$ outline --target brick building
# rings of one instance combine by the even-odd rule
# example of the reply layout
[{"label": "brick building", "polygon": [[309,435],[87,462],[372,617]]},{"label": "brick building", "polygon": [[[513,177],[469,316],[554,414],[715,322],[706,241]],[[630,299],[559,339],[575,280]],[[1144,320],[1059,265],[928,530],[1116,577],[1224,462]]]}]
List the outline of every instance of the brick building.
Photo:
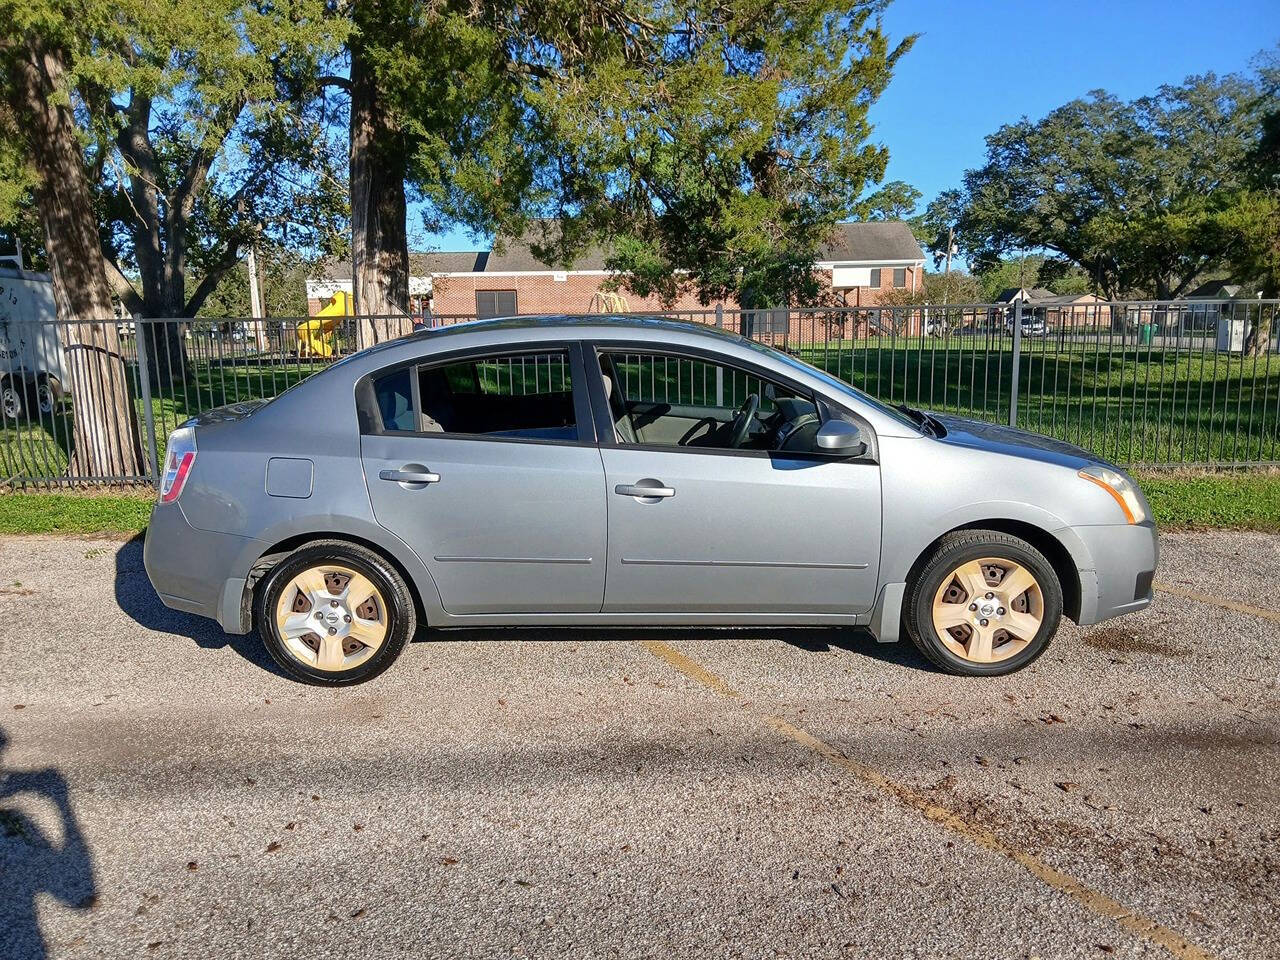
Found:
[{"label": "brick building", "polygon": [[[499,316],[518,314],[671,311],[704,311],[710,309],[689,295],[667,307],[654,298],[642,298],[626,292],[611,293],[605,286],[612,273],[605,268],[606,253],[591,248],[568,269],[539,260],[525,240],[510,240],[491,251],[420,253],[410,255],[412,313],[442,317]],[[825,276],[838,302],[851,306],[874,306],[893,289],[916,291],[922,282],[924,255],[906,223],[899,222],[841,223],[815,263],[815,269]],[[314,315],[337,290],[351,291],[350,263],[334,262],[324,265],[323,272],[307,281],[308,311]],[[737,304],[726,301],[725,308],[736,308]]]}]

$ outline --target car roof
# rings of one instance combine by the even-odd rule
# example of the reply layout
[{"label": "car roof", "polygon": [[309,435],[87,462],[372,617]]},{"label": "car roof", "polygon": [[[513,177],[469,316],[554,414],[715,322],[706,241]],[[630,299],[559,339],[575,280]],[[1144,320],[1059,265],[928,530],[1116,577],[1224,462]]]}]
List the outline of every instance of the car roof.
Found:
[{"label": "car roof", "polygon": [[545,315],[528,315],[468,321],[441,327],[423,329],[407,336],[379,344],[357,355],[367,357],[413,344],[442,347],[444,341],[498,332],[535,332],[553,335],[557,331],[563,331],[575,338],[617,338],[620,331],[678,334],[688,336],[699,336],[743,344],[750,342],[736,333],[699,322],[673,319],[665,316],[626,314],[600,314],[586,315],[549,314]]}]

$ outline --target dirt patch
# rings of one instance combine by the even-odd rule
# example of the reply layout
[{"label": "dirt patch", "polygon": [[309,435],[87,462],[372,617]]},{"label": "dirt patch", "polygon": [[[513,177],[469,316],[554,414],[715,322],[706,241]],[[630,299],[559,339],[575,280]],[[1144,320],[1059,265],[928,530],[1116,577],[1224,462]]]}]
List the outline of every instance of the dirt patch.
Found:
[{"label": "dirt patch", "polygon": [[1130,630],[1117,627],[1107,627],[1102,629],[1086,633],[1082,641],[1087,645],[1103,651],[1130,654],[1145,654],[1172,657],[1183,657],[1192,653],[1189,649],[1177,647],[1141,636]]}]

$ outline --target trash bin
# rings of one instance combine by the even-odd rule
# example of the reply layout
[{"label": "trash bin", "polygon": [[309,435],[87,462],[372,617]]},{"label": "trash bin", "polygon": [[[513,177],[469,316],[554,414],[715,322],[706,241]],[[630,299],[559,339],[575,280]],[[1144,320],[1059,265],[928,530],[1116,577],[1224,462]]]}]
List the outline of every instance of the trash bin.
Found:
[{"label": "trash bin", "polygon": [[1148,322],[1141,324],[1139,329],[1140,339],[1140,343],[1144,345],[1152,344],[1155,327],[1154,323]]}]

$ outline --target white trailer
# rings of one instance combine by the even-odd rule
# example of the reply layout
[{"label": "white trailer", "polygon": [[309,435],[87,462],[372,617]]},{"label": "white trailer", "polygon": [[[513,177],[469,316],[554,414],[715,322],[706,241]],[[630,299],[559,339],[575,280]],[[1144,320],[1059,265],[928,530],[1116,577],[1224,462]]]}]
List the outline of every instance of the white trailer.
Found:
[{"label": "white trailer", "polygon": [[0,419],[11,421],[23,418],[32,419],[53,414],[67,381],[63,351],[58,332],[50,275],[0,265]]}]

